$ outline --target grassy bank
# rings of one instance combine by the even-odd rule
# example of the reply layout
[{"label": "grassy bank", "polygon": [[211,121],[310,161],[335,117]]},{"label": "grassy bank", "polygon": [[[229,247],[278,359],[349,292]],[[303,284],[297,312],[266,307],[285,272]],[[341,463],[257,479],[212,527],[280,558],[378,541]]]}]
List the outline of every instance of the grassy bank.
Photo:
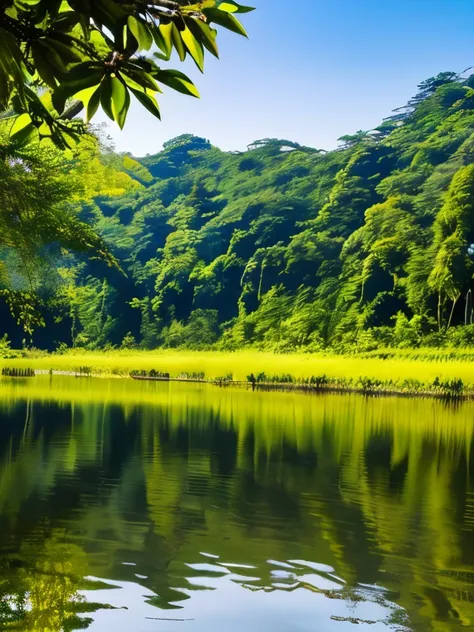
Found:
[{"label": "grassy bank", "polygon": [[447,355],[433,354],[426,350],[416,350],[381,352],[363,357],[316,354],[294,354],[282,355],[252,351],[244,351],[231,353],[215,352],[155,351],[128,351],[67,353],[62,355],[34,354],[26,357],[0,360],[0,367],[33,368],[37,370],[73,371],[81,367],[89,367],[93,374],[108,376],[127,376],[133,371],[149,371],[153,369],[175,376],[185,373],[204,373],[208,380],[231,374],[234,380],[246,380],[248,375],[264,373],[268,376],[291,376],[296,380],[308,379],[312,376],[324,376],[332,381],[355,382],[362,380],[371,380],[375,383],[390,383],[396,385],[412,381],[428,386],[434,383],[437,377],[441,382],[460,380],[468,387],[474,387],[474,350],[459,350],[459,358],[454,350],[446,350]]}]

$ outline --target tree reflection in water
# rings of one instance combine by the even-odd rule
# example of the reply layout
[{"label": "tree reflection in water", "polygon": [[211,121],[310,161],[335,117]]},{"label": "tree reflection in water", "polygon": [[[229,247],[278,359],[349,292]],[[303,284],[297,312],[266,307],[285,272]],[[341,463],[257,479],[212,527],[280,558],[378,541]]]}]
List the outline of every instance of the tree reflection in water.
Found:
[{"label": "tree reflection in water", "polygon": [[[209,387],[60,378],[37,378],[29,385],[4,380],[0,386],[0,627],[9,629],[61,631],[84,628],[103,616],[120,617],[125,621],[205,619],[207,595],[211,590],[216,610],[227,606],[229,622],[248,608],[260,608],[263,618],[284,604],[290,620],[311,606],[327,627],[345,621],[371,627],[382,621],[394,628],[443,632],[474,624],[474,553],[471,544],[474,527],[474,501],[470,471],[474,422],[474,404],[455,406],[427,400],[368,399],[356,396],[303,396],[213,389]],[[259,618],[255,630],[266,623]],[[235,609],[242,598],[242,612]]]}]

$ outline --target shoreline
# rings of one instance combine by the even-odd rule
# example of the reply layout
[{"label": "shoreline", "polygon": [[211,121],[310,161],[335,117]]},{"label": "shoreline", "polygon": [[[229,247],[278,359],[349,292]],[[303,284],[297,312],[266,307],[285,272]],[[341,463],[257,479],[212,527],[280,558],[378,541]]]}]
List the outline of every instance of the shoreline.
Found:
[{"label": "shoreline", "polygon": [[0,371],[15,378],[26,377],[30,374],[65,376],[81,378],[89,377],[118,379],[131,376],[145,380],[153,378],[159,381],[174,381],[184,383],[218,384],[224,387],[251,389],[254,380],[256,390],[311,393],[356,393],[369,396],[420,397],[450,400],[474,400],[474,354],[474,349],[464,349],[462,359],[411,357],[412,350],[405,350],[396,358],[341,356],[325,354],[280,354],[243,350],[230,353],[163,350],[153,351],[78,352],[63,354],[30,353],[20,358],[0,358]]},{"label": "shoreline", "polygon": [[256,382],[239,380],[194,378],[182,377],[160,377],[124,375],[111,375],[103,373],[95,373],[81,374],[77,371],[57,370],[34,369],[34,376],[2,376],[2,380],[29,380],[36,376],[58,376],[82,379],[122,379],[135,381],[158,382],[164,383],[199,384],[221,388],[243,389],[254,392],[281,392],[310,394],[355,394],[374,397],[425,398],[443,400],[453,402],[469,401],[474,399],[474,389],[462,387],[458,392],[440,388],[431,388],[426,385],[422,385],[418,388],[396,388],[393,383],[376,383],[370,386],[364,385],[357,386],[346,383],[328,383],[280,382]]}]

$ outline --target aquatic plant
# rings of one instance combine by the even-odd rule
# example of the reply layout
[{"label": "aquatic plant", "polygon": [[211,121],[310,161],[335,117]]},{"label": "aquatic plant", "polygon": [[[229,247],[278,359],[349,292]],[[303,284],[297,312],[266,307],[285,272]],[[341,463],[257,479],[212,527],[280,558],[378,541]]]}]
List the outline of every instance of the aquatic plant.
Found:
[{"label": "aquatic plant", "polygon": [[35,370],[30,368],[19,368],[3,367],[2,370],[2,376],[9,377],[21,378],[28,377],[35,377]]}]

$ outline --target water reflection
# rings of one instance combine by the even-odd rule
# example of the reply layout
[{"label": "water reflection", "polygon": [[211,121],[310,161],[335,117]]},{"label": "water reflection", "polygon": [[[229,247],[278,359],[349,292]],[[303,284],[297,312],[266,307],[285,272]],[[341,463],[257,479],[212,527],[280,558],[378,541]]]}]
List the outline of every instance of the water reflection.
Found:
[{"label": "water reflection", "polygon": [[161,384],[45,377],[26,382],[3,380],[0,390],[0,627],[27,630],[130,630],[175,629],[177,625],[193,630],[315,630],[343,630],[353,623],[371,630],[404,629],[443,632],[474,625],[474,497],[470,465],[474,423],[474,404],[452,407],[435,401],[375,399],[347,396],[310,397]]}]

